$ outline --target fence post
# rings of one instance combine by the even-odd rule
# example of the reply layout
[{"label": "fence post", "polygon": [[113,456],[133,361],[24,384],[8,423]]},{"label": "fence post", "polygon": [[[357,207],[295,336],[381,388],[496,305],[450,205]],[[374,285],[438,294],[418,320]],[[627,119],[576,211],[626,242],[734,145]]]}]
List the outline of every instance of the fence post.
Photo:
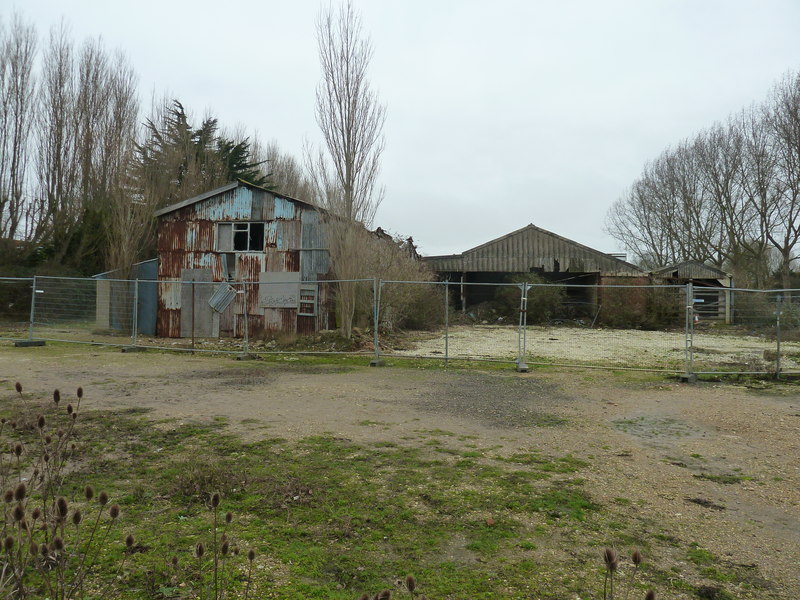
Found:
[{"label": "fence post", "polygon": [[524,282],[519,286],[521,290],[520,305],[519,325],[518,338],[518,355],[516,368],[517,372],[528,372],[528,366],[525,361],[526,357],[526,337],[527,315],[527,304],[528,282]]},{"label": "fence post", "polygon": [[380,299],[382,287],[384,282],[375,277],[373,280],[373,327],[374,331],[373,335],[374,353],[374,358],[370,361],[369,365],[373,367],[383,366],[386,363],[380,358],[379,335],[378,328],[379,324],[380,306]]},{"label": "fence post", "polygon": [[693,333],[694,329],[693,300],[693,286],[690,281],[684,288],[685,292],[685,354],[684,358],[685,364],[684,373],[681,377],[681,381],[692,382],[696,381],[696,376],[693,372]]},{"label": "fence post", "polygon": [[248,306],[248,294],[247,281],[243,282],[244,295],[243,302],[244,324],[244,329],[243,352],[246,355],[249,351],[249,329]]},{"label": "fence post", "polygon": [[138,276],[134,282],[133,312],[132,319],[132,329],[131,344],[135,347],[137,343],[138,331],[138,295],[139,281]]},{"label": "fence post", "polygon": [[33,341],[33,331],[35,315],[35,311],[36,283],[36,276],[34,276],[32,280],[31,304],[30,309],[29,326],[29,330],[28,341]]},{"label": "fence post", "polygon": [[782,304],[783,298],[781,294],[776,295],[776,309],[775,313],[776,317],[776,371],[775,373],[776,379],[780,379],[781,367],[781,324]]},{"label": "fence post", "polygon": [[192,278],[191,285],[192,300],[191,305],[192,311],[191,328],[191,349],[194,350],[195,348],[195,282]]},{"label": "fence post", "polygon": [[444,284],[445,288],[444,299],[444,309],[445,331],[445,366],[448,366],[449,358],[449,281],[445,280]]}]

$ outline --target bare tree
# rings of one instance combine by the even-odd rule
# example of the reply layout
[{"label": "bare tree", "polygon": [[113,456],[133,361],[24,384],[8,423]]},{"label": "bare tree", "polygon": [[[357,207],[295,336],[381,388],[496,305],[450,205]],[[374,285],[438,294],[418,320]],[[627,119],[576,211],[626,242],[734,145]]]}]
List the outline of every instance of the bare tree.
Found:
[{"label": "bare tree", "polygon": [[773,88],[768,107],[767,122],[772,134],[781,187],[774,206],[774,221],[768,232],[769,240],[781,255],[781,282],[784,288],[791,288],[791,263],[795,259],[794,250],[800,238],[800,73],[789,73]]},{"label": "bare tree", "polygon": [[34,27],[23,22],[22,17],[14,13],[8,32],[0,23],[0,238],[12,239],[23,236],[26,228],[26,177],[28,165],[30,131],[35,108],[34,101],[35,79],[33,73],[33,65],[36,49],[36,33]]},{"label": "bare tree", "polygon": [[[328,239],[333,269],[340,280],[358,279],[362,274],[359,252],[363,229],[371,224],[383,196],[383,189],[379,187],[377,180],[384,143],[383,132],[385,109],[370,85],[366,74],[374,51],[370,41],[363,36],[360,17],[349,1],[337,8],[323,11],[317,19],[317,37],[322,79],[317,89],[316,116],[324,141],[324,149],[316,153],[306,149],[306,163],[313,180],[315,199],[327,211]],[[338,287],[337,301],[340,326],[343,335],[350,338],[356,302],[355,286],[351,283],[341,283]]]}]

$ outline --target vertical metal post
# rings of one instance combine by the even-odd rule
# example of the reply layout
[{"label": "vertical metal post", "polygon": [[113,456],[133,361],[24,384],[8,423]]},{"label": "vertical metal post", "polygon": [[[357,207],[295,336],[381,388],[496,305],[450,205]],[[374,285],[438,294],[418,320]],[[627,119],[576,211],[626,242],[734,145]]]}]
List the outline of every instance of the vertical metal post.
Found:
[{"label": "vertical metal post", "polygon": [[29,333],[28,340],[31,341],[33,340],[33,331],[35,315],[35,304],[36,290],[37,286],[36,283],[36,276],[34,276],[32,280],[31,304],[30,308],[29,327]]},{"label": "vertical metal post", "polygon": [[379,333],[378,331],[379,323],[378,302],[379,286],[378,278],[373,278],[373,338],[374,352],[374,362],[377,364],[380,359],[379,340]]},{"label": "vertical metal post", "polygon": [[191,282],[191,286],[192,300],[191,305],[192,309],[191,330],[191,349],[194,350],[195,346],[195,282],[193,279]]},{"label": "vertical metal post", "polygon": [[780,379],[781,367],[781,323],[782,305],[783,297],[779,293],[776,297],[776,309],[775,313],[776,317],[776,374],[775,372],[776,379]]},{"label": "vertical metal post", "polygon": [[528,372],[528,367],[525,361],[526,357],[526,335],[527,313],[527,306],[528,282],[524,282],[520,286],[521,292],[518,337],[518,354],[516,371],[521,372]]},{"label": "vertical metal post", "polygon": [[370,362],[370,366],[376,367],[383,366],[383,362],[380,357],[380,352],[378,327],[380,315],[380,305],[382,289],[384,282],[377,278],[373,280],[373,319],[375,327],[374,336],[374,357]]},{"label": "vertical metal post", "polygon": [[694,330],[694,302],[693,285],[690,281],[687,285],[687,290],[689,302],[690,331],[689,346],[689,369],[688,373],[694,373],[693,360],[693,352]]},{"label": "vertical metal post", "polygon": [[448,366],[449,358],[449,280],[444,282],[445,289],[444,298],[444,311],[445,333],[445,366]]},{"label": "vertical metal post", "polygon": [[131,342],[134,347],[137,344],[138,330],[138,299],[139,281],[138,276],[134,282],[133,312],[132,319],[132,329]]},{"label": "vertical metal post", "polygon": [[243,308],[244,316],[244,344],[243,351],[246,355],[249,351],[249,330],[248,307],[248,295],[247,282],[242,282],[244,290]]}]

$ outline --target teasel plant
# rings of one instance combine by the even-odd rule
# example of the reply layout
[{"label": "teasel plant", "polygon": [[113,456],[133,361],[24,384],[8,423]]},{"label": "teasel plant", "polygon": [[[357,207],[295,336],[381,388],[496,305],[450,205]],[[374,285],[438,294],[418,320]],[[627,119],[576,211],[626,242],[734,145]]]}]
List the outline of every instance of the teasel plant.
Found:
[{"label": "teasel plant", "polygon": [[[14,389],[25,405],[17,408],[17,417],[0,418],[0,438],[7,451],[0,454],[0,478],[4,516],[0,549],[0,589],[9,598],[49,597],[55,600],[67,600],[84,596],[85,581],[95,571],[100,554],[112,546],[111,536],[119,521],[120,509],[103,490],[96,497],[92,486],[85,487],[83,500],[70,504],[62,492],[68,462],[75,454],[74,437],[78,420],[78,412],[84,395],[82,387],[77,388],[76,399],[63,407],[60,390],[54,390],[51,402],[36,407],[23,393],[22,384],[18,382]],[[127,536],[126,546],[129,551],[133,544],[133,536]],[[124,567],[126,552],[119,564],[119,571]]]},{"label": "teasel plant", "polygon": [[[7,597],[16,599],[48,597],[54,600],[71,600],[84,597],[84,583],[93,572],[102,551],[111,547],[110,535],[117,525],[121,511],[117,504],[110,504],[107,493],[101,492],[93,504],[94,490],[88,486],[84,491],[86,504],[72,508],[62,495],[56,499],[54,512],[49,516],[40,507],[41,497],[29,496],[26,484],[21,481],[11,492],[10,503],[8,490],[4,496],[4,504],[14,506],[7,510],[2,543],[2,557],[3,571],[9,580],[6,585]],[[129,535],[124,542],[128,550],[134,545],[134,537]],[[118,565],[117,576],[124,567],[127,551]],[[91,518],[84,520],[84,510]]]},{"label": "teasel plant", "polygon": [[[195,545],[194,554],[197,561],[197,567],[200,578],[200,598],[204,600],[224,600],[230,584],[229,570],[231,561],[240,556],[240,549],[231,539],[229,535],[229,527],[233,522],[233,513],[229,511],[221,516],[221,495],[217,491],[209,496],[208,506],[212,513],[212,528],[210,544],[208,547],[201,541]],[[254,562],[256,554],[251,548],[246,555],[248,563],[247,568],[246,585],[244,599],[249,600],[252,589],[252,579]],[[207,566],[211,566],[211,580],[207,582],[202,580]],[[173,558],[173,566],[177,568],[177,558]]]},{"label": "teasel plant", "polygon": [[[603,600],[613,600],[615,596],[615,578],[620,565],[620,557],[616,550],[607,546],[602,553],[605,573],[603,595]],[[624,598],[627,600],[643,560],[641,552],[637,549],[632,554],[630,559],[633,566]],[[645,600],[656,600],[655,591],[649,590],[645,596]]]}]

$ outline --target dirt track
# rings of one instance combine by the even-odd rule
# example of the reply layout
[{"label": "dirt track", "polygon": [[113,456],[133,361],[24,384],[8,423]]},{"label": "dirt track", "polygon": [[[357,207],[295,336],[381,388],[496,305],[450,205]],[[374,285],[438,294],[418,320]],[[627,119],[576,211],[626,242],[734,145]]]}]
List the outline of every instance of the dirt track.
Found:
[{"label": "dirt track", "polygon": [[[452,442],[465,435],[479,448],[494,448],[503,455],[534,447],[551,454],[571,454],[589,462],[586,488],[602,506],[627,501],[616,509],[632,520],[646,518],[685,546],[694,541],[736,565],[755,565],[779,598],[800,595],[798,575],[800,528],[800,395],[793,385],[756,390],[729,384],[686,385],[655,378],[622,378],[606,372],[493,373],[357,367],[235,362],[228,358],[149,353],[129,354],[78,347],[15,349],[3,345],[0,349],[0,383],[8,392],[19,379],[30,393],[48,396],[56,386],[63,391],[86,388],[85,408],[120,410],[136,406],[151,409],[154,418],[184,421],[226,418],[230,428],[247,438],[278,436],[291,439],[327,432],[361,442],[403,439],[409,432],[434,429],[452,432]],[[734,484],[720,484],[722,476],[736,479]]]}]

